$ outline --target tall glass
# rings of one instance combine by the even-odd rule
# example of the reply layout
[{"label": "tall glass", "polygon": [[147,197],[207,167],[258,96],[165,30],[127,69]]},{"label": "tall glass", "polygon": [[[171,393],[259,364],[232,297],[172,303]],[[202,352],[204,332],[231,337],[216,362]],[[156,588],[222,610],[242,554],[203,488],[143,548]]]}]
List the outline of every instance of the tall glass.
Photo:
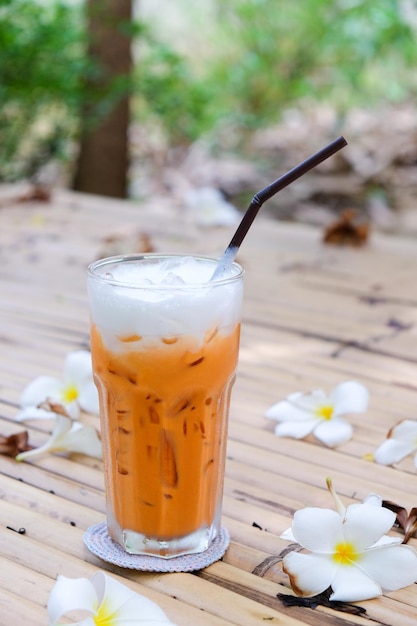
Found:
[{"label": "tall glass", "polygon": [[102,259],[88,266],[88,288],[91,317],[91,346],[95,381],[99,392],[105,478],[107,523],[110,536],[129,553],[154,555],[167,558],[206,550],[219,532],[223,488],[228,416],[231,390],[237,367],[243,287],[243,269],[235,262],[226,277],[210,281],[216,265],[216,260],[201,257],[141,255]]}]

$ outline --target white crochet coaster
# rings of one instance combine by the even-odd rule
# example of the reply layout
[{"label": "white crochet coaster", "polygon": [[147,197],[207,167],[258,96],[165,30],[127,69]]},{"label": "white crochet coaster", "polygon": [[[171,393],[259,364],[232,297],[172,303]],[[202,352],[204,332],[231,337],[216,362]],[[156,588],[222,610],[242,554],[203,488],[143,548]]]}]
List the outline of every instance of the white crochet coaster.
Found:
[{"label": "white crochet coaster", "polygon": [[125,552],[121,546],[112,540],[108,533],[106,521],[87,528],[83,537],[84,543],[91,552],[102,559],[119,567],[144,571],[163,572],[188,572],[203,569],[218,560],[225,554],[230,542],[230,537],[227,529],[221,527],[219,535],[213,541],[210,547],[205,552],[175,557],[168,559],[145,555],[133,555]]}]

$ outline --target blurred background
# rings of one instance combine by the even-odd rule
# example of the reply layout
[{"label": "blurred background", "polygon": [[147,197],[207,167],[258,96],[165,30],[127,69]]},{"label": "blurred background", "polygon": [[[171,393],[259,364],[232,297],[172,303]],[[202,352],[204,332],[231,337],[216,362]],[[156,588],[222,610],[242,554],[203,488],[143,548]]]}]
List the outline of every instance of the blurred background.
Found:
[{"label": "blurred background", "polygon": [[268,203],[268,210],[278,218],[326,225],[332,217],[351,210],[380,230],[417,235],[417,45],[417,4],[416,0],[203,0],[197,3],[177,0],[0,0],[0,184],[27,181],[41,194],[59,186],[86,192],[141,201],[156,194],[166,194],[180,204],[216,193],[242,212],[256,191],[342,133],[349,140],[349,147]]}]

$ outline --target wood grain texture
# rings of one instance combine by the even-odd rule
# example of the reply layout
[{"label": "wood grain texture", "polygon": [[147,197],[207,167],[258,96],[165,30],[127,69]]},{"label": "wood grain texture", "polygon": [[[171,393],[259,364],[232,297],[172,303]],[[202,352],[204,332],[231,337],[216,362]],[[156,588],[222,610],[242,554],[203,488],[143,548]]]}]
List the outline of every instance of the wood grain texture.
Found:
[{"label": "wood grain texture", "polygon": [[[290,526],[293,513],[304,506],[333,507],[325,482],[328,475],[345,504],[360,501],[372,491],[409,509],[417,504],[417,476],[411,457],[392,467],[381,467],[368,458],[399,419],[416,419],[417,393],[417,297],[415,271],[417,259],[415,240],[372,234],[368,245],[359,249],[323,245],[318,230],[298,224],[280,223],[259,214],[238,255],[246,271],[244,314],[238,375],[232,397],[222,521],[231,534],[231,544],[223,560],[195,574],[150,574],[118,569],[90,554],[81,540],[86,528],[105,519],[102,462],[77,455],[70,458],[51,456],[25,463],[0,455],[0,624],[46,624],[46,602],[57,575],[88,577],[101,568],[158,603],[178,626],[330,625],[335,626],[366,625],[412,626],[417,619],[417,595],[415,585],[361,604],[366,616],[340,612],[328,607],[285,607],[276,594],[293,595],[280,563],[289,545],[279,535]],[[35,446],[47,439],[51,424],[37,422],[18,424],[14,421],[22,388],[39,374],[60,376],[67,352],[89,346],[89,321],[85,283],[87,263],[107,253],[110,238],[146,234],[156,252],[199,253],[219,257],[234,229],[198,227],[181,206],[172,206],[162,197],[145,205],[56,190],[50,203],[18,202],[19,187],[0,187],[0,434],[8,435],[26,428]],[[322,388],[329,392],[339,381],[357,379],[369,387],[371,402],[366,414],[347,417],[354,427],[353,440],[335,449],[327,449],[312,437],[300,441],[276,438],[273,423],[264,416],[269,406],[293,392]],[[98,418],[83,415],[85,422],[98,426]],[[10,529],[26,528],[24,536]]]}]

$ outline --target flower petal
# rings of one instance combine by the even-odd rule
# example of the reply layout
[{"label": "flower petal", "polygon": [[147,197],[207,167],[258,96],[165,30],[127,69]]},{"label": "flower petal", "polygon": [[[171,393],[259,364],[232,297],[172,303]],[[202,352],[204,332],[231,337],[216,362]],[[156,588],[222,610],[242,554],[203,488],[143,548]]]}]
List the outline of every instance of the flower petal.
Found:
[{"label": "flower petal", "polygon": [[[109,622],[107,626],[166,626],[167,624],[171,624],[174,626],[168,619],[163,619],[143,618],[140,616],[138,617],[136,612],[132,611],[130,617],[125,617],[120,620],[116,622]],[[83,624],[78,625],[81,626],[90,626],[89,624]],[[92,624],[92,626],[96,626]]]},{"label": "flower petal", "polygon": [[64,379],[66,384],[75,383],[77,387],[83,384],[90,379],[92,379],[92,363],[91,352],[84,350],[77,350],[69,353],[66,358],[64,368]]},{"label": "flower petal", "polygon": [[41,420],[50,419],[55,419],[56,413],[34,406],[28,406],[21,410],[15,417],[15,421],[25,421],[43,419]]},{"label": "flower petal", "polygon": [[105,607],[106,615],[117,617],[117,624],[122,624],[126,626],[129,624],[164,624],[171,623],[160,607],[147,598],[134,592],[123,584],[100,571],[95,574],[91,581],[97,593],[99,599],[101,611]]},{"label": "flower petal", "polygon": [[362,384],[356,381],[345,381],[336,386],[332,391],[330,395],[334,408],[335,415],[339,416],[349,413],[360,413],[367,410],[369,401],[369,393],[366,387]]},{"label": "flower petal", "polygon": [[293,518],[292,529],[293,534],[297,542],[302,546],[314,552],[328,554],[333,554],[335,545],[343,541],[342,522],[342,518],[337,512],[330,509],[326,509],[313,507],[309,507],[296,511]]},{"label": "flower petal", "polygon": [[381,595],[382,591],[379,585],[360,568],[354,565],[350,566],[343,565],[337,568],[337,572],[331,584],[334,593],[330,596],[330,600],[348,602],[352,602],[370,599]]},{"label": "flower petal", "polygon": [[369,549],[369,550],[373,550],[382,546],[385,546],[395,544],[399,544],[403,543],[401,537],[394,537],[386,535],[384,535],[384,536],[373,544]]},{"label": "flower petal", "polygon": [[390,545],[375,549],[366,551],[362,556],[360,563],[361,568],[386,591],[393,591],[412,584],[417,581],[417,552],[410,546],[401,544],[399,545]]},{"label": "flower petal", "polygon": [[296,540],[293,534],[292,529],[293,528],[287,528],[280,536],[280,538],[289,541],[296,542]]},{"label": "flower petal", "polygon": [[99,398],[97,389],[93,381],[91,380],[82,385],[79,390],[78,403],[82,410],[95,415],[99,415]]},{"label": "flower petal", "polygon": [[352,544],[357,552],[361,552],[375,544],[379,540],[392,528],[395,520],[395,513],[384,507],[380,507],[369,504],[360,503],[362,504],[352,504],[347,508],[346,513],[345,520],[343,524],[343,533],[346,541]]},{"label": "flower petal", "polygon": [[15,457],[17,461],[22,461],[49,453],[60,452],[79,453],[98,458],[102,458],[102,446],[97,432],[94,428],[77,423],[73,423],[70,418],[57,414],[54,429],[48,441],[43,445],[33,450],[21,453]]},{"label": "flower petal", "polygon": [[336,572],[336,566],[332,559],[326,556],[314,554],[302,554],[292,551],[283,558],[283,571],[289,575],[292,588],[297,595],[305,597],[310,597],[323,592],[331,585]]},{"label": "flower petal", "polygon": [[75,400],[71,402],[66,402],[62,399],[62,395],[60,399],[61,404],[64,406],[66,413],[72,418],[70,419],[76,420],[78,419],[80,414],[78,401],[76,400]]},{"label": "flower petal", "polygon": [[301,422],[299,421],[292,422],[286,421],[280,424],[275,427],[275,435],[281,437],[290,437],[298,439],[301,439],[305,437],[311,432],[312,432],[317,425],[317,419],[315,418],[311,419],[311,418]]},{"label": "flower petal", "polygon": [[367,504],[380,507],[381,505],[382,507],[382,497],[378,494],[372,493],[371,491],[365,498],[363,502]]},{"label": "flower petal", "polygon": [[413,452],[416,448],[415,442],[409,441],[410,442],[401,441],[391,438],[384,441],[377,449],[374,453],[374,460],[378,463],[385,465],[392,465],[400,461]]},{"label": "flower petal", "polygon": [[63,576],[59,576],[50,593],[47,606],[48,622],[49,626],[55,626],[62,616],[70,611],[75,610],[82,610],[88,612],[93,615],[96,611],[98,605],[96,592],[90,580],[85,578],[71,579]]},{"label": "flower petal", "polygon": [[292,394],[286,399],[292,404],[300,409],[310,413],[314,413],[320,406],[325,405],[331,403],[329,398],[322,389],[316,389],[309,393],[302,393],[300,392]]},{"label": "flower petal", "polygon": [[29,406],[36,406],[40,404],[50,397],[55,399],[59,398],[63,387],[63,382],[54,377],[46,376],[40,376],[27,385],[23,391],[20,398],[20,405],[22,409]]},{"label": "flower petal", "polygon": [[84,454],[88,456],[101,459],[102,457],[102,444],[96,429],[90,426],[85,426],[78,423],[73,423],[71,430],[66,435],[56,442],[56,451],[64,451],[72,453],[77,453]]},{"label": "flower petal", "polygon": [[353,432],[352,426],[343,420],[338,418],[333,418],[330,420],[324,420],[319,423],[314,430],[314,436],[329,447],[334,447],[345,443],[351,439]]},{"label": "flower petal", "polygon": [[62,447],[60,446],[60,442],[70,430],[72,426],[72,422],[70,418],[59,414],[55,414],[55,423],[53,431],[47,442],[41,446],[29,451],[21,453],[15,457],[17,461],[21,461],[57,451],[62,451]]},{"label": "flower petal", "polygon": [[403,420],[396,425],[392,430],[389,436],[400,441],[408,442],[412,441],[417,442],[417,420]]},{"label": "flower petal", "polygon": [[279,421],[303,421],[311,419],[311,411],[306,410],[287,400],[285,400],[275,404],[269,408],[265,415],[267,418]]}]

